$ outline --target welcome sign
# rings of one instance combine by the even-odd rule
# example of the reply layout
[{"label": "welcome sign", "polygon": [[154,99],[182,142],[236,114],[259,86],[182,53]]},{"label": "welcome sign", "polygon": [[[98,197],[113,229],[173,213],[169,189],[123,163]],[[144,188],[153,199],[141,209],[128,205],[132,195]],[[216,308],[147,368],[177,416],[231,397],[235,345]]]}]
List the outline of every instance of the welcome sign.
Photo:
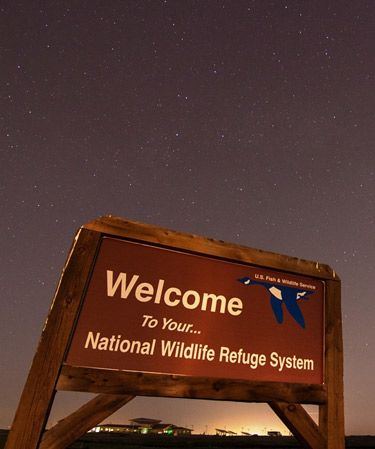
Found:
[{"label": "welcome sign", "polygon": [[324,330],[324,281],[189,253],[110,237],[103,237],[65,362],[67,365],[115,370],[252,380],[319,384],[323,384]]},{"label": "welcome sign", "polygon": [[[109,216],[105,216],[83,225],[77,232],[60,278],[4,449],[48,449],[68,446],[137,396],[148,396],[249,402],[266,402],[304,447],[311,449],[345,449],[343,378],[343,351],[340,277],[327,265]],[[46,426],[56,391],[86,392],[98,394],[46,432]],[[302,404],[319,405],[319,425],[308,414]]]}]

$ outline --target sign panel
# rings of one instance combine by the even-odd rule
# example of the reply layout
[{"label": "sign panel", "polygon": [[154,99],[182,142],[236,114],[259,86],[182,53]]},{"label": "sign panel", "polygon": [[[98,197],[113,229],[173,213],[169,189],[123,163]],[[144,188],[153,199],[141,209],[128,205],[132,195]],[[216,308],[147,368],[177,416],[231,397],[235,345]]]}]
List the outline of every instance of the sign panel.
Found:
[{"label": "sign panel", "polygon": [[103,236],[98,255],[74,332],[66,360],[67,365],[118,370],[266,381],[323,384],[324,324],[324,282],[319,280],[193,254]]}]

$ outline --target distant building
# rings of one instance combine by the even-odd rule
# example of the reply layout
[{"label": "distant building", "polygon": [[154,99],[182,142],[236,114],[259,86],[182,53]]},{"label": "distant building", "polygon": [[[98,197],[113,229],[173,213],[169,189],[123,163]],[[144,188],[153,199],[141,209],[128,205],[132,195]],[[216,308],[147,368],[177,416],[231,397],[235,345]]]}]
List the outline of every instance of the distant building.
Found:
[{"label": "distant building", "polygon": [[136,418],[130,420],[130,423],[133,429],[135,429],[135,432],[144,434],[151,433],[153,429],[157,429],[155,428],[160,425],[161,421],[161,420],[146,418]]},{"label": "distant building", "polygon": [[180,435],[190,435],[193,430],[171,424],[167,424],[161,423],[161,420],[145,418],[138,418],[134,419],[131,419],[129,425],[113,424],[103,424],[95,427],[88,432],[93,433],[104,433],[111,432],[109,433],[142,434],[165,434],[177,436]]},{"label": "distant building", "polygon": [[282,436],[282,433],[279,431],[269,431],[267,432],[268,436]]}]

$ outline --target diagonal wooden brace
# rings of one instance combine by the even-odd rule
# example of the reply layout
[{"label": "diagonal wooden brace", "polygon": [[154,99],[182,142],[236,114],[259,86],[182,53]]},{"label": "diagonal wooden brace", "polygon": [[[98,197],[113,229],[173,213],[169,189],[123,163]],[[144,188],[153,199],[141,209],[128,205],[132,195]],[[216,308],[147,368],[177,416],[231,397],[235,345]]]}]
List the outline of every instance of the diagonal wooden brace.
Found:
[{"label": "diagonal wooden brace", "polygon": [[284,402],[274,401],[268,403],[271,408],[299,441],[305,449],[322,449],[326,448],[326,441],[319,428],[319,427],[306,411],[300,404],[286,403]]},{"label": "diagonal wooden brace", "polygon": [[119,409],[134,398],[134,396],[128,395],[110,395],[102,394],[97,396],[57,424],[45,433],[39,446],[40,449],[64,449],[68,447],[92,428]]}]

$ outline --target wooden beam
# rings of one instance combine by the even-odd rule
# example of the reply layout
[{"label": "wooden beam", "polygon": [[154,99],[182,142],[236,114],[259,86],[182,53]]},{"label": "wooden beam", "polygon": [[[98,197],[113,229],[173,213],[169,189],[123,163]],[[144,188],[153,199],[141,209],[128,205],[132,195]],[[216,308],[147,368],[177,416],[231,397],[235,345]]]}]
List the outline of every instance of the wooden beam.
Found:
[{"label": "wooden beam", "polygon": [[53,400],[55,386],[71,333],[79,308],[84,290],[92,265],[100,237],[100,233],[84,230],[80,230],[77,235],[60,279],[60,283],[57,290],[36,352],[29,373],[14,419],[13,423],[6,442],[5,449],[36,449],[44,429]]},{"label": "wooden beam", "polygon": [[325,279],[339,279],[336,273],[327,265],[315,262],[252,248],[186,233],[181,232],[111,216],[104,216],[84,225],[83,228],[101,232],[104,234],[131,239],[142,242],[147,242],[166,247],[179,249],[198,254],[204,254],[222,259],[238,262],[242,262],[289,272]]},{"label": "wooden beam", "polygon": [[102,395],[98,395],[86,404],[70,415],[45,433],[39,446],[40,449],[65,449],[94,427],[134,398],[134,396]]},{"label": "wooden beam", "polygon": [[318,426],[301,405],[297,404],[287,403],[273,401],[268,403],[277,415],[291,431],[293,434],[299,441],[305,449],[326,449],[326,441]]},{"label": "wooden beam", "polygon": [[302,403],[321,404],[326,403],[326,395],[325,386],[317,385],[271,382],[261,382],[241,380],[175,375],[129,372],[91,368],[86,368],[63,366],[57,385],[57,390],[113,394],[133,394],[137,396],[156,396],[239,401],[248,402],[267,402],[273,400]]},{"label": "wooden beam", "polygon": [[345,449],[345,428],[343,386],[343,350],[342,327],[341,300],[341,287],[340,282],[326,281],[326,293],[325,312],[326,318],[325,341],[325,383],[327,387],[327,403],[320,406],[319,411],[319,424],[322,431],[328,436],[327,449]]}]

